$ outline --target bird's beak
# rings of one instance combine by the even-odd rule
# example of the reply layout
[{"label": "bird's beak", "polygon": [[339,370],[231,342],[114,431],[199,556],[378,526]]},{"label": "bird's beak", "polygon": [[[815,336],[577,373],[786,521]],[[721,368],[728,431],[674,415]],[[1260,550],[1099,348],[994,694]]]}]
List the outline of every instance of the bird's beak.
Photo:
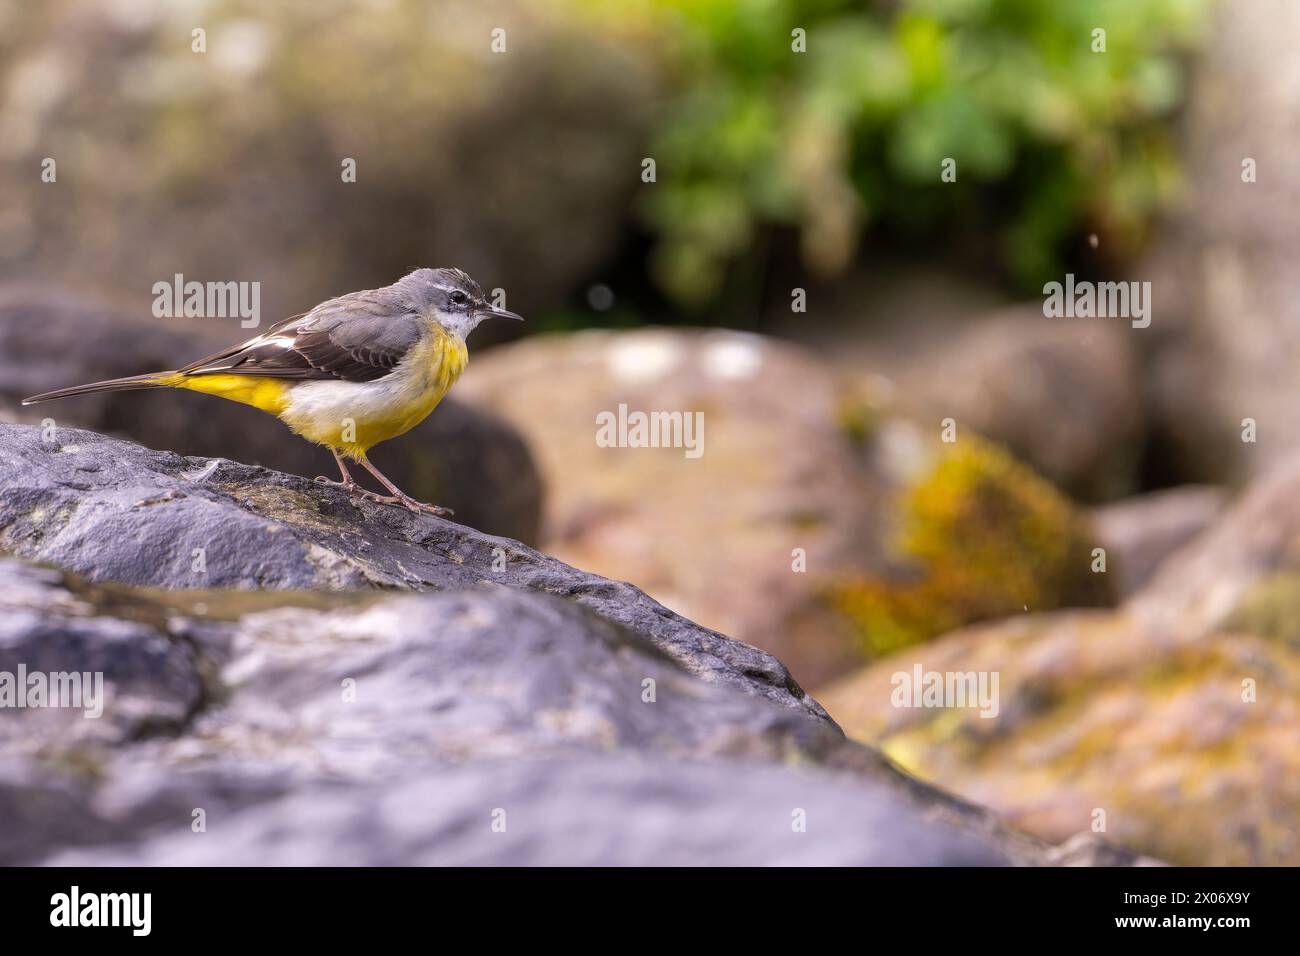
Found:
[{"label": "bird's beak", "polygon": [[488,318],[495,318],[512,320],[521,322],[525,319],[516,313],[508,310],[490,307],[483,310],[484,316]]}]

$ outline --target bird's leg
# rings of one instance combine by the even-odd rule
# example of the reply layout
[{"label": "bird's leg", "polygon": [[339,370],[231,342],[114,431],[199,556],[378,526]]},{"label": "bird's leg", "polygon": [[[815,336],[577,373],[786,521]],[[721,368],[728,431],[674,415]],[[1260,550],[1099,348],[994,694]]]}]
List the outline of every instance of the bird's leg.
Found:
[{"label": "bird's leg", "polygon": [[434,505],[417,502],[398,488],[389,480],[365,457],[359,457],[358,461],[364,467],[392,493],[391,499],[376,495],[374,500],[384,501],[386,503],[401,504],[413,512],[431,514],[442,517],[449,517],[455,514],[452,510]]},{"label": "bird's leg", "polygon": [[[355,481],[348,470],[345,461],[339,453],[331,449],[342,476],[342,481],[335,481],[322,476],[317,476],[315,481],[322,484],[345,491],[351,495],[382,504],[406,504],[405,496],[401,497],[384,496],[364,488]],[[393,487],[385,482],[388,487]]]},{"label": "bird's leg", "polygon": [[352,494],[362,490],[356,483],[350,474],[342,457],[335,450],[330,449],[339,468],[342,477],[342,481],[334,481],[323,476],[316,476],[315,481],[327,485],[340,488]]}]

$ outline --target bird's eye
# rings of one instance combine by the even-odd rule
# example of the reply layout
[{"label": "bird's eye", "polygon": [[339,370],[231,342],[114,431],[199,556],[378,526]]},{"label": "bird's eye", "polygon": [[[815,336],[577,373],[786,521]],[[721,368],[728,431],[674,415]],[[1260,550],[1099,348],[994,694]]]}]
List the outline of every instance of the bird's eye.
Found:
[{"label": "bird's eye", "polygon": [[458,304],[463,304],[469,300],[467,294],[460,290],[456,290],[450,293],[449,298],[452,303]]}]

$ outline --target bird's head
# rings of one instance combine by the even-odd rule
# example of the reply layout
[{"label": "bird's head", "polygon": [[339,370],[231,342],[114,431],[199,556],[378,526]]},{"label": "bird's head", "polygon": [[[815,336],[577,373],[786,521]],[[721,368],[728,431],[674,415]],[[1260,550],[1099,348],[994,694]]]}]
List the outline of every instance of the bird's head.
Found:
[{"label": "bird's head", "polygon": [[451,334],[462,340],[484,319],[499,318],[522,321],[522,317],[515,313],[490,304],[478,283],[463,271],[453,268],[426,268],[413,271],[396,284],[410,297],[413,308],[437,322]]}]

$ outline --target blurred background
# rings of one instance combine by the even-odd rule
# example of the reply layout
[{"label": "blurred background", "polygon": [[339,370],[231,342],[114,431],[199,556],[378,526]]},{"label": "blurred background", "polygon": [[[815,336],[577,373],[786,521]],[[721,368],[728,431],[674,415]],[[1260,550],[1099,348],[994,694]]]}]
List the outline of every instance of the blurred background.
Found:
[{"label": "blurred background", "polygon": [[[374,460],[400,484],[478,528],[519,538],[580,567],[633,582],[684,616],[777,653],[851,735],[878,745],[902,766],[1056,842],[1108,811],[1107,838],[1174,863],[1300,864],[1300,467],[1292,379],[1300,361],[1300,172],[1300,71],[1289,39],[1300,34],[1300,9],[1284,0],[553,0],[549,2],[0,0],[0,414],[8,421],[57,417],[187,454],[233,457],[314,476],[329,458],[251,411],[195,395],[111,394],[22,411],[20,397],[80,381],[169,367],[246,336],[237,319],[152,317],[154,282],[258,281],[264,326],[342,292],[385,285],[416,266],[460,266],[529,319],[523,329],[481,328],[456,398]],[[914,666],[1001,673],[1001,715],[890,707],[890,674]],[[1151,282],[1153,321],[1043,317],[1043,285],[1065,278]],[[597,447],[595,416],[619,408],[704,413],[704,452]]]}]

